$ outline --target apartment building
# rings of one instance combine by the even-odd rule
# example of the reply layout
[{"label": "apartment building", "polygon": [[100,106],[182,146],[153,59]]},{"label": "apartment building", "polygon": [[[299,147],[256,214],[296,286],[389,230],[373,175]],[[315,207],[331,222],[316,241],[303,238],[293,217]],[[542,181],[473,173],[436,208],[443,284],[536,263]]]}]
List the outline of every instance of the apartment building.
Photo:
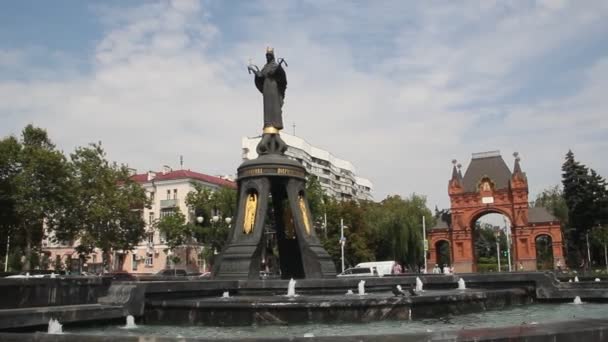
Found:
[{"label": "apartment building", "polygon": [[[155,221],[179,209],[186,217],[191,222],[196,219],[187,206],[185,200],[188,193],[195,190],[193,183],[197,183],[212,190],[222,187],[236,190],[236,183],[232,180],[225,177],[212,176],[189,170],[174,170],[164,166],[162,171],[156,172],[150,171],[146,173],[133,175],[132,179],[137,182],[143,187],[151,201],[151,207],[143,209],[143,217],[146,222],[146,236],[143,241],[131,251],[116,250],[112,254],[112,268],[138,274],[152,274],[170,266],[174,266],[202,272],[208,270],[209,266],[200,256],[204,246],[197,242],[169,253],[163,237],[155,227]],[[79,264],[78,256],[73,245],[52,243],[52,239],[48,238],[43,241],[43,251],[50,259],[51,269],[56,264],[58,259],[68,268],[75,270],[84,269],[96,272],[100,271],[102,259],[101,251],[97,250],[89,256],[84,265]],[[177,265],[172,265],[169,261],[172,252],[181,259]]]},{"label": "apartment building", "polygon": [[[316,176],[326,194],[339,200],[372,200],[373,185],[371,181],[356,174],[356,170],[352,163],[346,160],[336,157],[329,151],[313,146],[303,139],[299,137],[282,132],[281,137],[289,147],[285,153],[290,158],[297,161],[305,167],[308,173]],[[256,147],[262,136],[254,137],[242,137],[242,156],[243,160],[248,160],[257,158]]]}]

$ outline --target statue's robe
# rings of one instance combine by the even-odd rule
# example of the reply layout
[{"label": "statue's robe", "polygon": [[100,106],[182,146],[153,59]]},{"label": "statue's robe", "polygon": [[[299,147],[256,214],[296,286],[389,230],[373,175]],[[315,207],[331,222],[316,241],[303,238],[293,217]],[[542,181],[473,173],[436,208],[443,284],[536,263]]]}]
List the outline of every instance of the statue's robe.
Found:
[{"label": "statue's robe", "polygon": [[265,65],[263,68],[255,78],[255,84],[258,89],[263,95],[264,123],[264,127],[268,127],[270,126],[279,129],[283,129],[282,110],[286,86],[286,76],[282,67],[273,60]]}]

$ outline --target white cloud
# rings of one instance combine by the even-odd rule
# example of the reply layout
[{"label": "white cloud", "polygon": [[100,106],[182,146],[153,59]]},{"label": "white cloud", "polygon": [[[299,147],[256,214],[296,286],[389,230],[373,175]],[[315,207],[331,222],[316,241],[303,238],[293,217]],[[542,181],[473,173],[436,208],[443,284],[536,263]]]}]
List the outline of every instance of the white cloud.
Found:
[{"label": "white cloud", "polygon": [[[240,136],[258,134],[261,127],[261,99],[244,67],[250,57],[261,64],[265,46],[271,44],[288,62],[289,84],[283,113],[288,131],[295,121],[298,135],[354,163],[361,175],[375,182],[377,200],[390,193],[428,193],[430,205],[447,206],[448,200],[446,188],[451,169],[450,159],[456,157],[466,165],[471,152],[501,148],[508,164],[512,164],[511,151],[520,151],[533,193],[559,181],[559,168],[566,150],[571,147],[580,159],[608,176],[608,162],[599,157],[606,148],[605,96],[608,62],[604,61],[573,63],[568,71],[582,79],[580,88],[560,96],[548,94],[523,101],[511,99],[513,92],[529,88],[528,79],[553,56],[566,53],[577,40],[606,34],[600,19],[607,14],[606,5],[565,2],[503,4],[499,3],[420,5],[385,2],[380,6],[370,4],[346,5],[341,2],[266,3],[244,4],[235,18],[219,18],[198,2],[153,2],[137,8],[98,8],[98,12],[106,29],[93,54],[86,57],[93,69],[81,73],[72,69],[55,70],[55,77],[31,78],[27,81],[0,79],[0,134],[16,133],[29,121],[48,129],[60,146],[69,152],[75,146],[102,139],[110,157],[145,171],[167,163],[176,166],[180,154],[185,155],[185,167],[213,174],[233,173],[240,162]],[[16,65],[15,57],[0,53],[0,66],[9,62],[16,68],[27,69],[29,65]],[[545,82],[547,89],[560,86]]]}]

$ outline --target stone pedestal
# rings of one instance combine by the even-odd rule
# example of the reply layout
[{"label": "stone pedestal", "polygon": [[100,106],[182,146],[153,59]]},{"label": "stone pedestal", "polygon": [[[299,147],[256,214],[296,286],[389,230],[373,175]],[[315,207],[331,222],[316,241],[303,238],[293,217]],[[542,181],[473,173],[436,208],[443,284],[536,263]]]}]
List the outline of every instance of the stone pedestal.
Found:
[{"label": "stone pedestal", "polygon": [[[244,162],[238,169],[238,202],[237,213],[228,242],[215,264],[214,277],[218,279],[258,279],[263,263],[274,262],[280,264],[280,274],[282,279],[297,278],[316,278],[333,277],[336,273],[335,266],[329,255],[321,245],[315,233],[312,219],[305,191],[306,179],[306,170],[298,163],[283,155],[285,146],[278,134],[264,134],[257,153],[265,153],[256,159]],[[270,234],[276,234],[276,239],[269,239]],[[272,260],[264,260],[269,255],[273,255]]]}]

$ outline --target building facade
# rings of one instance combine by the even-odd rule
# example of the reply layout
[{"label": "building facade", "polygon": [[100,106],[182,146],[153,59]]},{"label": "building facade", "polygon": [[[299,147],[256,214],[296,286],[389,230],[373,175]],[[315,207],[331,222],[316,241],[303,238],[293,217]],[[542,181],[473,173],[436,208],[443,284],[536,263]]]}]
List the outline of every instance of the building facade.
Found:
[{"label": "building facade", "polygon": [[[320,148],[311,145],[306,141],[299,137],[285,133],[281,133],[281,137],[289,147],[285,153],[290,158],[297,161],[305,167],[308,173],[317,177],[323,189],[327,195],[340,200],[373,200],[372,196],[373,186],[372,182],[365,178],[357,176],[355,168],[351,162],[336,157],[329,152]],[[242,156],[243,160],[249,160],[257,158],[256,147],[262,137],[259,136],[255,137],[242,137]]]},{"label": "building facade", "polygon": [[[194,243],[169,252],[163,237],[155,227],[155,223],[161,218],[178,210],[184,214],[189,222],[194,222],[195,218],[185,202],[187,194],[195,189],[193,184],[197,183],[212,190],[223,188],[236,189],[236,183],[228,179],[208,175],[188,170],[175,170],[165,167],[163,171],[132,175],[132,179],[140,184],[144,189],[151,202],[150,208],[144,208],[142,214],[146,224],[146,235],[143,241],[131,251],[112,251],[112,269],[125,271],[138,274],[153,274],[165,268],[173,267],[184,268],[194,271],[204,272],[209,270],[209,266],[200,256],[204,248],[203,244]],[[89,256],[84,265],[69,267],[80,262],[74,248],[77,242],[60,244],[52,243],[52,239],[48,238],[43,241],[43,251],[50,260],[51,270],[59,260],[67,267],[73,270],[84,269],[93,272],[101,271],[102,256],[101,251],[96,251]],[[174,252],[181,262],[174,265],[168,261]]]}]

